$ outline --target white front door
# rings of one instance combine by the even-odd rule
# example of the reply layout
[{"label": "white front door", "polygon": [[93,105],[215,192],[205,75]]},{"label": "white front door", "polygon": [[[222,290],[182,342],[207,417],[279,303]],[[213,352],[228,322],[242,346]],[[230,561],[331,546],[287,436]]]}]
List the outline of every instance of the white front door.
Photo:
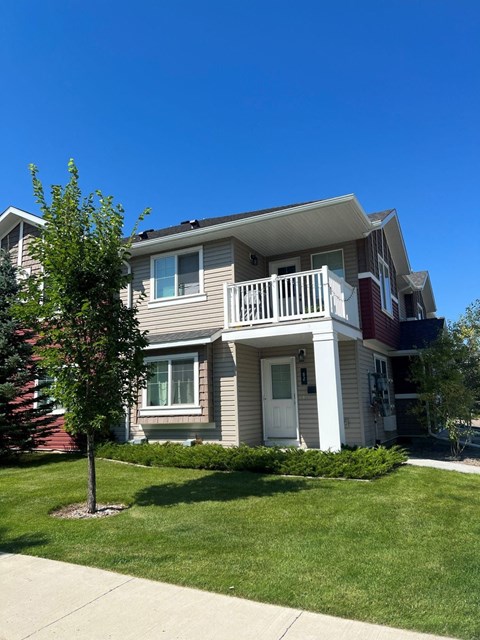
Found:
[{"label": "white front door", "polygon": [[290,357],[276,358],[262,359],[262,375],[263,409],[265,440],[285,439],[298,440],[298,422],[295,357]]}]

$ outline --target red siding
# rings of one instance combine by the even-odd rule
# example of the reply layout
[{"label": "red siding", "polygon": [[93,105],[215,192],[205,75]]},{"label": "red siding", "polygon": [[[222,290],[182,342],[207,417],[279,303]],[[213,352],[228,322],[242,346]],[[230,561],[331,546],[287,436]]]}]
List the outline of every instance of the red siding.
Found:
[{"label": "red siding", "polygon": [[63,417],[60,415],[54,423],[54,428],[51,434],[44,440],[42,444],[35,448],[38,450],[48,450],[71,451],[78,451],[79,447],[74,438],[63,429]]},{"label": "red siding", "polygon": [[375,339],[393,348],[397,348],[399,343],[400,330],[399,313],[398,304],[393,301],[393,307],[394,317],[392,318],[381,309],[381,302],[380,287],[370,278],[364,278],[359,281],[360,304],[363,335],[364,339]]}]

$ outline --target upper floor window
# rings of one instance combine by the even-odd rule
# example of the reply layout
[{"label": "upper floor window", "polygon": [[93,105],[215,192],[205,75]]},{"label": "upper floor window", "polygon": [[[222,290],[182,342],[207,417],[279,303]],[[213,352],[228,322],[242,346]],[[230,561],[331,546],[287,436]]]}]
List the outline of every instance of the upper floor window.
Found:
[{"label": "upper floor window", "polygon": [[203,293],[203,252],[201,247],[199,247],[151,257],[151,300],[162,300],[194,295]]},{"label": "upper floor window", "polygon": [[329,268],[328,269],[340,277],[345,279],[345,270],[344,266],[343,249],[335,250],[313,254],[311,258],[312,260],[312,269],[319,269],[325,265]]},{"label": "upper floor window", "polygon": [[386,262],[379,256],[378,258],[379,270],[380,289],[381,297],[381,305],[383,310],[392,315],[393,315],[393,309],[391,289],[391,282],[390,269]]}]

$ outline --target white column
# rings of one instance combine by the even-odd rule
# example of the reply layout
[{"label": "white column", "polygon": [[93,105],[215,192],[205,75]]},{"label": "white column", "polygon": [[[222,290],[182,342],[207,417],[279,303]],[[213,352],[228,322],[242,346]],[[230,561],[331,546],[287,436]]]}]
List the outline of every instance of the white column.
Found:
[{"label": "white column", "polygon": [[317,404],[319,431],[320,449],[338,451],[341,447],[341,443],[345,441],[343,408],[338,341],[338,334],[332,330],[324,333],[313,334],[313,339],[316,385]]}]

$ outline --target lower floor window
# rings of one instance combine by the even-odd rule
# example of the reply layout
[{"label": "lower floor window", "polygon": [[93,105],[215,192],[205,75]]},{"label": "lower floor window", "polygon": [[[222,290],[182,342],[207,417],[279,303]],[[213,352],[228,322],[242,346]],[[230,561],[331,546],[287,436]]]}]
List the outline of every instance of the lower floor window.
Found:
[{"label": "lower floor window", "polygon": [[37,379],[35,393],[35,406],[38,408],[42,408],[50,404],[51,413],[63,413],[65,412],[64,408],[56,401],[51,392],[51,387],[55,382],[55,378],[48,376],[44,376],[41,378]]},{"label": "lower floor window", "polygon": [[145,407],[159,407],[198,406],[198,356],[194,354],[186,354],[184,355],[149,359],[151,366],[151,375],[147,383]]}]

